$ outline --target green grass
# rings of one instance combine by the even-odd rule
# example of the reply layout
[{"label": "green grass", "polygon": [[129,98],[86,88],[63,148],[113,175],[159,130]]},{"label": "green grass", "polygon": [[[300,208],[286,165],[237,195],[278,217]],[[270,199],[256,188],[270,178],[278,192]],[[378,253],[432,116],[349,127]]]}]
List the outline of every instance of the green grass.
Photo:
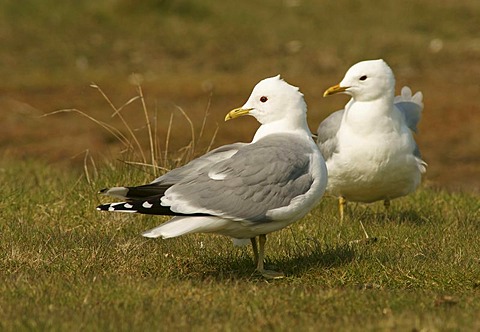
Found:
[{"label": "green grass", "polygon": [[[150,176],[131,166],[105,165],[87,182],[85,175],[31,161],[4,162],[0,165],[2,188],[0,235],[0,330],[246,330],[290,330],[296,328],[308,330],[453,330],[472,331],[480,329],[480,255],[478,244],[480,229],[478,196],[424,188],[409,197],[394,201],[390,215],[386,221],[381,205],[351,207],[349,217],[342,226],[337,220],[335,199],[327,197],[305,218],[291,227],[268,236],[266,265],[286,272],[286,279],[270,282],[255,274],[250,248],[234,248],[226,237],[210,235],[191,235],[171,240],[151,240],[140,237],[141,232],[167,219],[161,217],[100,213],[94,207],[100,202],[96,190],[105,186],[124,183],[144,183]],[[368,231],[381,239],[377,243],[349,246],[347,241],[363,237],[358,220],[362,220]]]}]

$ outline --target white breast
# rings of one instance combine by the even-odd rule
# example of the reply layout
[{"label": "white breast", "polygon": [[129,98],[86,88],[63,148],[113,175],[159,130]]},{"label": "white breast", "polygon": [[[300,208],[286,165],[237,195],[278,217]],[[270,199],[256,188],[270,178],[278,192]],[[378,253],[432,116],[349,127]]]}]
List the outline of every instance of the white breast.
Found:
[{"label": "white breast", "polygon": [[405,195],[415,190],[420,182],[420,173],[417,160],[413,154],[415,144],[410,130],[401,122],[400,118],[395,116],[377,116],[375,121],[355,121],[351,123],[345,120],[337,134],[338,140],[338,151],[327,162],[329,176],[328,191],[337,196],[342,196],[351,201],[366,202],[371,202],[384,199],[390,199]]}]

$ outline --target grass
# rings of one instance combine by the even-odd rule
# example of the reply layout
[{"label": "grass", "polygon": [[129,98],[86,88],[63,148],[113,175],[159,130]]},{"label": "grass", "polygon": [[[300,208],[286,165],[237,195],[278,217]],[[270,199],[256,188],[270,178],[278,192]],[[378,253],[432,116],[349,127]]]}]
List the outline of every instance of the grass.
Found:
[{"label": "grass", "polygon": [[[148,176],[142,171],[125,164],[101,167],[87,182],[84,174],[56,169],[36,161],[11,163],[2,161],[0,178],[3,184],[0,254],[0,330],[163,330],[179,329],[196,330],[290,330],[294,328],[336,330],[450,330],[475,331],[480,327],[480,257],[478,249],[479,219],[478,196],[425,188],[406,198],[394,201],[392,213],[386,221],[381,206],[351,206],[351,217],[341,226],[337,220],[335,200],[327,197],[305,218],[291,227],[271,235],[267,246],[267,265],[284,271],[288,275],[284,280],[269,282],[255,275],[250,248],[234,248],[226,237],[210,235],[192,235],[170,240],[146,240],[139,233],[162,222],[165,218],[99,213],[94,209],[99,200],[96,190],[108,185],[123,183],[143,183]],[[349,246],[347,241],[363,237],[358,219],[362,220],[369,232],[381,239],[374,244]]]}]

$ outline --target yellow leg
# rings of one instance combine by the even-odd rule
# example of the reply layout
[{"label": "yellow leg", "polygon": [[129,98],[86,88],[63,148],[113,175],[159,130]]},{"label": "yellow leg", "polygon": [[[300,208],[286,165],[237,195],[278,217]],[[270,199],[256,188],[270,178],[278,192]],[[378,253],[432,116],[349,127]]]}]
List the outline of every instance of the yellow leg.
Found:
[{"label": "yellow leg", "polygon": [[345,198],[342,196],[340,196],[339,199],[339,206],[340,222],[343,223],[344,217],[344,211],[346,207],[347,202]]},{"label": "yellow leg", "polygon": [[258,254],[257,271],[261,273],[263,277],[267,278],[268,279],[280,279],[284,277],[284,273],[280,272],[265,270],[264,267],[264,257],[266,238],[266,236],[267,235],[263,234],[259,236],[259,249]]}]

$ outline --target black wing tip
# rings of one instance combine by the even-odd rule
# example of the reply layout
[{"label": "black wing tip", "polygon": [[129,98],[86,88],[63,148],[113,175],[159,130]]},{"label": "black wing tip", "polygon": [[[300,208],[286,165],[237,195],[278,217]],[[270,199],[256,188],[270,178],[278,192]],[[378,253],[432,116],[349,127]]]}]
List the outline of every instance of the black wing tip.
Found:
[{"label": "black wing tip", "polygon": [[128,202],[119,202],[117,203],[113,203],[103,204],[96,207],[96,210],[100,211],[117,212],[124,212],[137,213],[139,212],[137,208]]},{"label": "black wing tip", "polygon": [[103,204],[96,207],[96,210],[100,211],[115,212],[132,212],[136,213],[152,215],[175,216],[210,216],[210,214],[202,213],[197,213],[185,214],[172,211],[169,207],[163,206],[157,202],[154,203],[147,200],[140,200],[136,201],[124,202]]}]

